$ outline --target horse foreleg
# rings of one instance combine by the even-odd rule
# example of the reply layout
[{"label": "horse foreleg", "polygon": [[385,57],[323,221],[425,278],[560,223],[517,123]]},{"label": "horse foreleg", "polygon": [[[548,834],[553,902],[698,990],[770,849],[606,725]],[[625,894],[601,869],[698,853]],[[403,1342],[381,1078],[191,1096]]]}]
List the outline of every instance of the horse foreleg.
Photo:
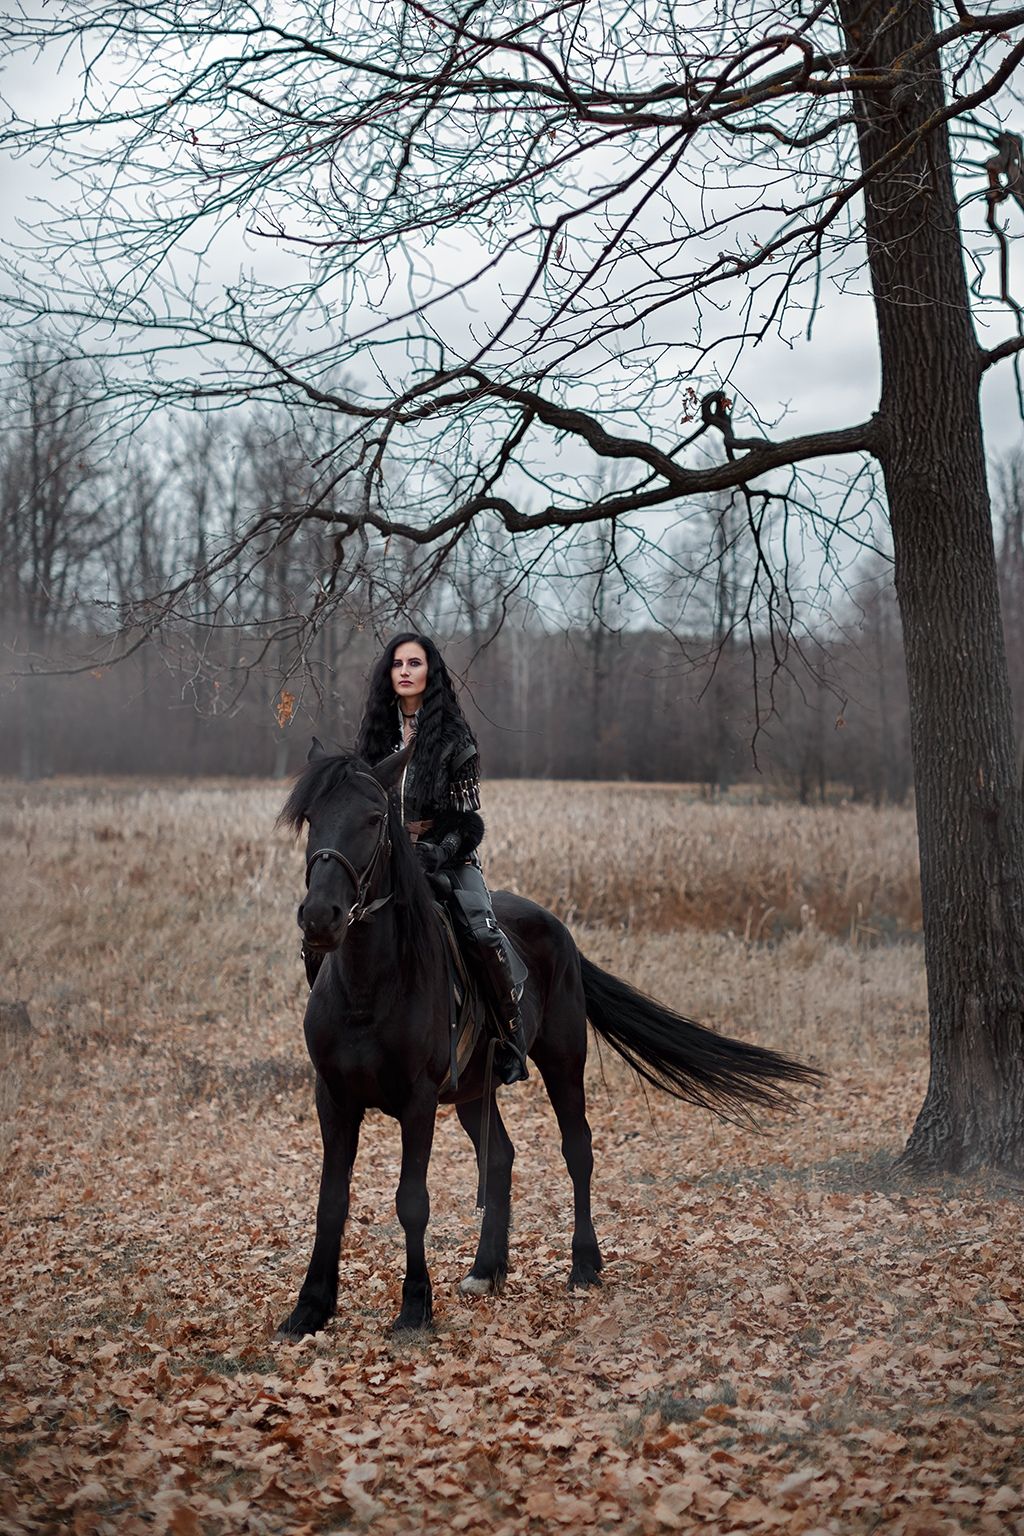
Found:
[{"label": "horse foreleg", "polygon": [[424,1237],[430,1210],[427,1175],[436,1115],[436,1098],[414,1100],[401,1117],[402,1157],[400,1178],[396,1196],[396,1211],[406,1236],[406,1274],[403,1284],[401,1309],[392,1326],[395,1331],[430,1327],[432,1320],[432,1290],[425,1258]]},{"label": "horse foreleg", "polygon": [[362,1112],[340,1104],[332,1097],[322,1078],[317,1075],[316,1102],[323,1146],[323,1161],[316,1220],[316,1238],[306,1276],[295,1307],[277,1331],[284,1336],[299,1337],[319,1331],[336,1309],[341,1240],[348,1214],[350,1179],[357,1149]]},{"label": "horse foreleg", "polygon": [[[515,1153],[513,1144],[501,1119],[496,1100],[492,1093],[488,1165],[482,1172],[485,1179],[485,1209],[475,1261],[470,1272],[460,1283],[459,1289],[464,1294],[482,1294],[501,1293],[507,1276],[511,1201],[511,1177]],[[473,1142],[479,1169],[484,1105],[482,1099],[456,1105],[458,1118]]]},{"label": "horse foreleg", "polygon": [[592,1138],[585,1111],[584,1056],[582,1051],[561,1051],[553,1049],[546,1042],[538,1041],[533,1054],[555,1112],[561,1134],[561,1150],[573,1184],[574,1200],[574,1229],[572,1241],[572,1264],[568,1285],[570,1289],[601,1284],[600,1273],[602,1262],[591,1213],[591,1184],[593,1169]]}]

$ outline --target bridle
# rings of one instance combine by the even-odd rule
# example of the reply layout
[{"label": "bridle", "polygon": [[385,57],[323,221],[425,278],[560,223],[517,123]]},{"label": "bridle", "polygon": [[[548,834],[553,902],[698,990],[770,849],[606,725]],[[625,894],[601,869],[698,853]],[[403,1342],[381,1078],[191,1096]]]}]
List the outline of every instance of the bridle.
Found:
[{"label": "bridle", "polygon": [[369,918],[392,899],[392,891],[371,901],[367,899],[380,862],[388,857],[391,851],[388,814],[389,794],[375,777],[355,769],[353,776],[367,780],[384,799],[384,812],[374,849],[364,869],[360,875],[346,856],[335,848],[320,848],[307,859],[306,874],[306,889],[309,890],[312,868],[318,861],[339,863],[353,881],[357,895],[346,916],[346,928]]}]

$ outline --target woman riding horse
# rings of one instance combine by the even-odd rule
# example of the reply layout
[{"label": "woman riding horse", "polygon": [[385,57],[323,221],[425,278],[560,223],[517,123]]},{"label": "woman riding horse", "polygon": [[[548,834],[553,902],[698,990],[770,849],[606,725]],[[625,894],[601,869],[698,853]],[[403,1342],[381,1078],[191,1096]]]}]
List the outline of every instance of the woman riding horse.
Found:
[{"label": "woman riding horse", "polygon": [[[513,1145],[501,1117],[485,1053],[476,1049],[452,1086],[448,955],[422,867],[399,814],[400,786],[414,749],[411,743],[372,766],[360,756],[327,754],[316,740],[282,811],[280,822],[306,835],[306,891],[296,912],[306,946],[326,956],[307,1003],[303,1029],[316,1074],[316,1103],[324,1152],[313,1249],[296,1304],[280,1326],[282,1334],[295,1338],[320,1331],[337,1307],[340,1253],[361,1126],[368,1108],[389,1115],[400,1125],[402,1152],[395,1208],[405,1234],[406,1266],[396,1330],[419,1329],[432,1325],[432,1291],[424,1241],[430,1209],[427,1175],[439,1102],[451,1103],[475,1150],[485,1212],[473,1267],[458,1287],[465,1295],[497,1294],[508,1272]],[[762,1047],[726,1038],[643,995],[586,959],[561,921],[534,902],[508,891],[495,893],[495,912],[528,966],[522,1031],[554,1110],[573,1193],[570,1288],[599,1286],[602,1261],[591,1210],[592,1140],[586,1113],[587,1024],[646,1081],[684,1100],[733,1116],[788,1102],[787,1084],[813,1082],[818,1073]],[[441,846],[468,810],[424,793],[419,808],[435,808],[431,863],[467,858],[462,845]],[[398,698],[411,689],[398,665]]]},{"label": "woman riding horse", "polygon": [[[359,757],[373,765],[412,742],[414,748],[399,785],[400,814],[424,870],[446,902],[464,949],[484,985],[500,1036],[493,1068],[497,1082],[508,1084],[527,1078],[526,1057],[519,1003],[523,988],[507,941],[496,922],[477,851],[485,831],[480,812],[478,747],[455,693],[447,667],[431,639],[411,631],[393,639],[373,669],[356,746]],[[312,988],[324,957],[321,953],[303,950],[308,981]]]}]

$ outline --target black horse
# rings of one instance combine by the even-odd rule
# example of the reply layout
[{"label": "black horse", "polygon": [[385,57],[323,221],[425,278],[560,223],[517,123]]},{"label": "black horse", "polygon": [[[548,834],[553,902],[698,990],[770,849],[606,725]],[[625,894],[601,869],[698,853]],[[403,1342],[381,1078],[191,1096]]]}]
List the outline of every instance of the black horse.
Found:
[{"label": "black horse", "polygon": [[[396,1329],[419,1329],[431,1324],[432,1294],[423,1245],[429,1210],[427,1174],[439,1097],[450,1064],[449,968],[433,898],[391,796],[409,749],[372,768],[354,757],[327,755],[316,741],[279,821],[307,832],[307,893],[297,913],[306,946],[327,952],[305,1012],[305,1040],[316,1071],[316,1102],[324,1148],[313,1254],[295,1307],[278,1331],[297,1337],[321,1330],[336,1307],[340,1246],[349,1206],[349,1188],[363,1113],[372,1106],[396,1118],[401,1128],[402,1159],[395,1206],[406,1237],[406,1273]],[[584,1091],[587,1021],[644,1079],[680,1098],[726,1114],[787,1103],[790,1097],[779,1084],[808,1082],[819,1074],[770,1050],[725,1038],[663,1007],[585,960],[563,924],[537,904],[509,893],[494,894],[495,915],[530,969],[522,1010],[530,1054],[542,1077],[561,1130],[563,1155],[573,1184],[575,1219],[569,1287],[599,1286],[602,1262],[591,1215],[590,1190],[593,1162]],[[454,1092],[445,1092],[475,1147],[486,1206],[476,1258],[461,1291],[479,1294],[501,1290],[507,1273],[513,1148],[491,1089],[484,1103],[484,1048],[477,1049]],[[490,1135],[480,1134],[489,1109]]]}]

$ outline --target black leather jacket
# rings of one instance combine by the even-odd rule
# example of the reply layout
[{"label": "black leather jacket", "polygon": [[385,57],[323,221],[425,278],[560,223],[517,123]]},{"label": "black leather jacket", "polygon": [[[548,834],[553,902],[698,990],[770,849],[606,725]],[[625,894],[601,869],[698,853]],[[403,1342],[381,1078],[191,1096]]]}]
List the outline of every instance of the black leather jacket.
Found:
[{"label": "black leather jacket", "polygon": [[438,769],[432,784],[426,784],[414,751],[401,779],[399,791],[403,821],[408,826],[429,821],[429,827],[417,830],[421,838],[443,849],[446,864],[459,864],[473,855],[484,834],[484,824],[480,814],[479,762],[476,745],[466,729],[451,732],[442,740]]}]

